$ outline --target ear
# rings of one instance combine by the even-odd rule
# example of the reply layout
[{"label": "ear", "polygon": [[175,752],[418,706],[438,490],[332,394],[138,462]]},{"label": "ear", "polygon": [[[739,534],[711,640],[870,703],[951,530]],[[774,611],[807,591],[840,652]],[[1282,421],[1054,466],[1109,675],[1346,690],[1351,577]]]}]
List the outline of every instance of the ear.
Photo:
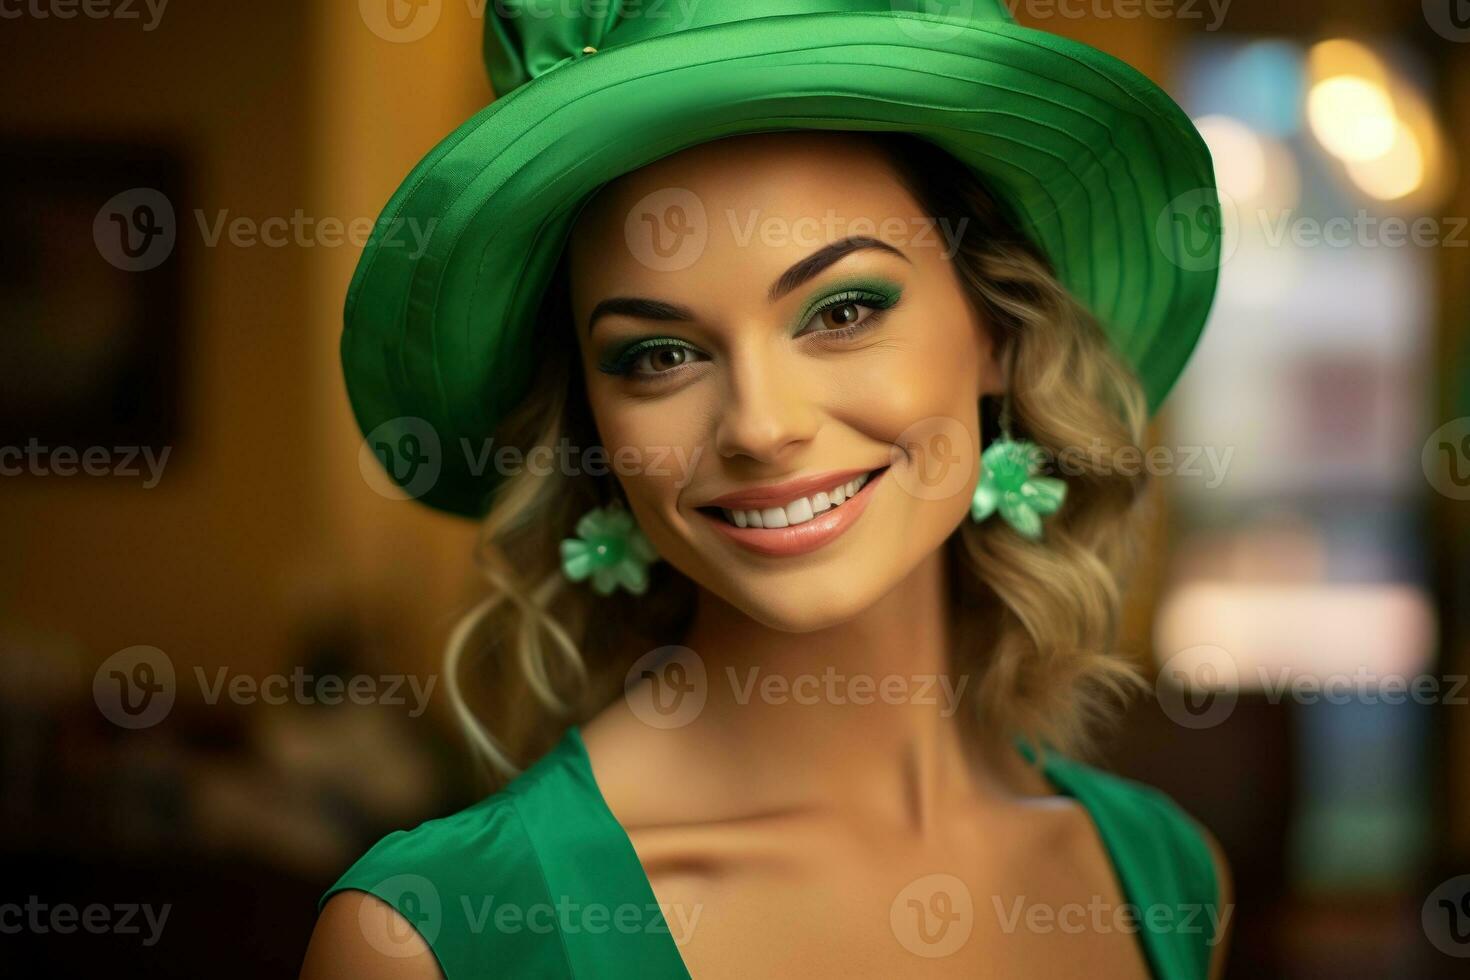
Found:
[{"label": "ear", "polygon": [[1002,395],[1005,386],[1002,369],[992,350],[985,350],[982,355],[982,362],[980,376],[980,395]]},{"label": "ear", "polygon": [[1002,361],[1003,350],[995,334],[982,320],[979,325],[981,337],[979,348],[980,357],[979,376],[979,392],[980,396],[1004,394],[1006,385],[1005,371]]}]

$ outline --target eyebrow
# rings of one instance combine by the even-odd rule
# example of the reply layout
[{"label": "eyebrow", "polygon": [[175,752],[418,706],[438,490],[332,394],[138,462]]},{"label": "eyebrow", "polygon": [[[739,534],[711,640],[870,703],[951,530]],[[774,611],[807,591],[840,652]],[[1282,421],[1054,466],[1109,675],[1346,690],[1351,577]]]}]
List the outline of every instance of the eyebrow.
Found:
[{"label": "eyebrow", "polygon": [[[774,303],[849,255],[866,250],[877,250],[892,254],[907,262],[911,261],[900,250],[878,239],[866,236],[851,236],[825,246],[787,269],[771,286],[768,292],[768,302]],[[621,315],[642,319],[666,322],[689,322],[697,318],[688,307],[640,297],[613,297],[599,302],[590,314],[588,328],[589,334],[602,316]]]}]

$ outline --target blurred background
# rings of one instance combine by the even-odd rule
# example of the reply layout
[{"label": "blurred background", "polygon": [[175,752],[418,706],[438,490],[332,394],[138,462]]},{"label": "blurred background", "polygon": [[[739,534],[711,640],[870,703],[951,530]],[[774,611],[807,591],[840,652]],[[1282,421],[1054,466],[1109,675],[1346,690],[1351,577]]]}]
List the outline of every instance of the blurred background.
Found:
[{"label": "blurred background", "polygon": [[[28,0],[0,5],[0,168],[0,316],[0,903],[38,910],[0,920],[0,973],[168,977],[295,975],[322,890],[379,835],[470,803],[480,791],[438,683],[443,641],[480,590],[470,564],[471,527],[375,492],[346,403],[336,353],[345,288],[370,225],[409,167],[492,95],[479,60],[483,3],[448,0],[206,2]],[[1197,121],[1216,159],[1228,236],[1219,297],[1203,342],[1152,433],[1169,457],[1155,489],[1150,557],[1130,592],[1127,646],[1157,673],[1157,696],[1133,707],[1105,762],[1165,790],[1214,829],[1232,860],[1238,890],[1231,977],[1464,977],[1470,959],[1470,581],[1470,4],[1462,0],[1012,0],[1017,19],[1115,53],[1163,85]]]}]

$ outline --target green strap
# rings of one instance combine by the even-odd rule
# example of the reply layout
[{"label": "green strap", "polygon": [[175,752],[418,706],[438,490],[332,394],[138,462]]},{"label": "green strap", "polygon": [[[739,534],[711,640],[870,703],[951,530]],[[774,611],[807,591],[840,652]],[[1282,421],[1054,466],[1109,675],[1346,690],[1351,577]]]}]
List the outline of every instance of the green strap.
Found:
[{"label": "green strap", "polygon": [[481,980],[491,977],[579,978],[689,980],[687,973],[629,839],[601,801],[579,734],[574,730],[502,792],[456,814],[388,835],[356,862],[320,899],[319,908],[333,895],[348,889],[370,893],[398,911],[429,944],[447,980]]},{"label": "green strap", "polygon": [[1220,908],[1213,856],[1200,825],[1163,793],[1151,787],[1048,753],[1042,770],[1061,793],[1078,801],[1091,815],[1120,880],[1125,902],[1135,908],[1152,976],[1160,980],[1207,980],[1214,950],[1216,928],[1227,911]]},{"label": "green strap", "polygon": [[634,847],[600,795],[579,730],[573,725],[556,748],[564,764],[517,781],[513,789],[534,849],[540,857],[548,891],[567,907],[563,936],[572,976],[616,980],[690,980]]}]

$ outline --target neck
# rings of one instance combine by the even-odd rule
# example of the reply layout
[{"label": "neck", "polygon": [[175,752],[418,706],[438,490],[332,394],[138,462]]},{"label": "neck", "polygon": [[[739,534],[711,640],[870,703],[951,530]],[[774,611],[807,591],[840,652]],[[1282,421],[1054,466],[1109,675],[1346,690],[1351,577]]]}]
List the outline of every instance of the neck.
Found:
[{"label": "neck", "polygon": [[974,680],[952,675],[951,599],[943,549],[930,556],[888,594],[851,620],[819,631],[795,634],[769,628],[708,593],[702,593],[685,645],[698,653],[707,671],[708,700],[691,734],[773,786],[778,794],[881,809],[889,816],[922,829],[948,798],[977,792],[976,754],[965,752],[961,700]]}]

